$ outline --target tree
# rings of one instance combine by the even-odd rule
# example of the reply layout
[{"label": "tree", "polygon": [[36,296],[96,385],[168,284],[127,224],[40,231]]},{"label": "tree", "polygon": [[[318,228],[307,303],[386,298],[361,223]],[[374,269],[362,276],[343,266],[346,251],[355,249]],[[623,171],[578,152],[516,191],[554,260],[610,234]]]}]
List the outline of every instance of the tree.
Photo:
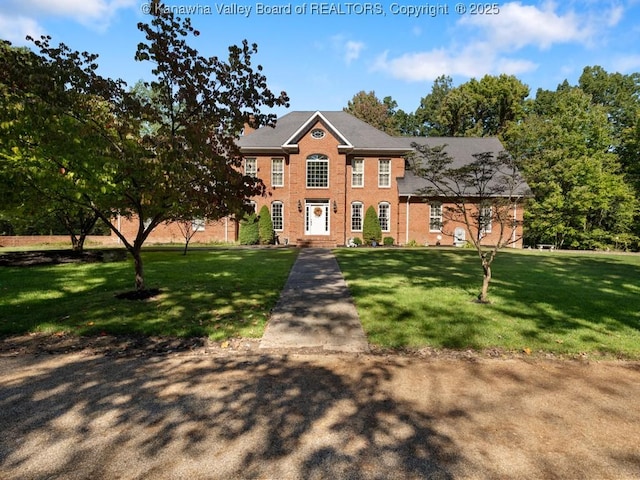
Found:
[{"label": "tree", "polygon": [[366,245],[380,245],[382,238],[382,233],[379,218],[374,207],[370,206],[366,209],[363,225],[363,240]]},{"label": "tree", "polygon": [[[37,108],[43,112],[45,123],[52,118],[64,119],[65,127],[50,138],[46,126],[40,125],[30,133],[39,140],[35,143],[23,137],[13,138],[20,146],[14,164],[22,169],[27,160],[48,173],[48,180],[60,177],[66,179],[65,189],[55,190],[58,195],[92,210],[120,239],[134,259],[136,290],[145,290],[141,248],[151,232],[163,222],[185,218],[185,206],[199,217],[215,220],[231,214],[242,215],[246,198],[264,193],[264,184],[241,174],[241,154],[235,142],[245,122],[251,118],[256,125],[274,125],[276,114],[262,114],[259,108],[287,105],[288,99],[284,92],[277,96],[268,89],[261,65],[254,70],[250,64],[258,46],[244,41],[241,46],[230,46],[227,62],[215,57],[204,57],[187,44],[186,38],[199,35],[188,19],[175,18],[171,10],[154,1],[151,23],[137,24],[148,42],[138,44],[136,60],[153,64],[153,80],[146,85],[156,94],[151,101],[125,89],[125,82],[104,78],[97,74],[97,56],[73,51],[63,44],[51,48],[48,36],[34,42],[41,52],[26,64],[8,48],[2,48],[4,70],[0,74],[0,82],[11,96],[29,107],[32,118]],[[118,215],[137,220],[137,233],[132,241],[124,236],[115,220]],[[88,155],[71,155],[79,141]]]},{"label": "tree", "polygon": [[626,182],[616,155],[611,149],[614,139],[606,110],[602,106],[593,104],[590,96],[578,88],[561,85],[556,92],[539,91],[529,114],[520,122],[511,126],[504,136],[507,147],[513,155],[535,196],[529,204],[525,216],[527,240],[531,243],[552,243],[559,247],[580,248],[604,248],[631,241],[631,228],[637,203],[630,185]]},{"label": "tree", "polygon": [[450,77],[440,77],[434,85],[432,94],[423,99],[417,117],[424,120],[427,133],[448,136],[498,136],[505,130],[510,122],[518,120],[523,115],[523,104],[529,93],[529,88],[515,77],[502,74],[498,76],[485,75],[481,80],[472,79],[456,88],[451,88]]},{"label": "tree", "polygon": [[190,220],[186,219],[174,221],[185,241],[183,252],[182,254],[186,256],[189,244],[193,237],[204,227],[205,221],[202,219],[194,219]]},{"label": "tree", "polygon": [[453,81],[450,76],[441,75],[434,82],[432,86],[431,93],[421,99],[420,104],[415,113],[416,121],[420,127],[420,135],[427,136],[443,136],[447,134],[447,130],[446,126],[442,125],[439,120],[439,113],[443,102],[448,93],[453,89],[452,85]]},{"label": "tree", "polygon": [[[464,225],[471,243],[479,256],[483,272],[483,281],[478,301],[485,304],[488,300],[488,290],[492,275],[491,266],[499,250],[519,240],[515,235],[518,224],[513,217],[514,205],[528,194],[527,186],[520,174],[512,157],[505,152],[495,155],[491,152],[480,152],[473,155],[474,161],[462,166],[453,166],[453,159],[446,153],[446,145],[435,147],[413,143],[414,153],[408,157],[411,172],[427,181],[428,185],[417,193],[426,196],[444,198],[447,202],[443,208],[443,233],[451,236],[455,233],[449,229],[451,225]],[[497,235],[492,228],[492,246],[485,246],[482,241],[490,225],[498,227]]]},{"label": "tree", "polygon": [[359,91],[348,103],[347,107],[342,110],[349,113],[372,126],[391,135],[414,135],[417,126],[413,115],[397,109],[397,103],[390,97],[385,97],[382,101],[377,98],[374,91],[369,92]]},{"label": "tree", "polygon": [[239,223],[239,231],[238,235],[239,239],[239,243],[242,245],[254,245],[259,243],[259,228],[258,221],[257,217],[255,213],[247,213],[242,219]]},{"label": "tree", "polygon": [[272,219],[269,209],[265,204],[260,208],[258,224],[259,236],[259,244],[266,245],[273,244],[275,238]]}]

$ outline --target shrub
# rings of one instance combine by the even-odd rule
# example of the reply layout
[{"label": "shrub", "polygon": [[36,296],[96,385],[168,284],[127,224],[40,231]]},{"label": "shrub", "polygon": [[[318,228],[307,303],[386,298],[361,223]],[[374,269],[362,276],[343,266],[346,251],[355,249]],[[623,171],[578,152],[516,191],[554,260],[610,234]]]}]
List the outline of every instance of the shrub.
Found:
[{"label": "shrub", "polygon": [[383,241],[383,245],[388,246],[392,246],[396,243],[395,242],[393,237],[384,237]]},{"label": "shrub", "polygon": [[419,246],[416,240],[415,239],[411,239],[406,245],[408,247],[415,247]]},{"label": "shrub", "polygon": [[363,242],[362,241],[359,237],[355,237],[354,239],[353,237],[353,243],[357,246],[361,246]]},{"label": "shrub", "polygon": [[366,245],[380,244],[382,236],[382,233],[378,216],[373,206],[369,206],[367,210],[366,210],[363,227],[363,240]]},{"label": "shrub", "polygon": [[239,227],[239,234],[238,232],[239,243],[242,245],[253,245],[258,244],[259,240],[259,230],[257,218],[255,212],[250,214],[246,214],[240,222]]},{"label": "shrub", "polygon": [[273,244],[274,242],[275,234],[274,236],[273,224],[271,216],[269,209],[266,205],[263,205],[259,212],[258,223],[259,243],[263,245]]}]

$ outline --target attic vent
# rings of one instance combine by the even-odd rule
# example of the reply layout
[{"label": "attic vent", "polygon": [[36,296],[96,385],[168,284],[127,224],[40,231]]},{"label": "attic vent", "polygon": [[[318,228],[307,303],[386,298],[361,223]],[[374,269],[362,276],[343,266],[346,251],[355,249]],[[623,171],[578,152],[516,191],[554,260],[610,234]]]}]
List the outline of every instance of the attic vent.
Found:
[{"label": "attic vent", "polygon": [[321,129],[315,129],[311,131],[311,137],[315,139],[320,139],[324,138],[325,134],[325,131]]}]

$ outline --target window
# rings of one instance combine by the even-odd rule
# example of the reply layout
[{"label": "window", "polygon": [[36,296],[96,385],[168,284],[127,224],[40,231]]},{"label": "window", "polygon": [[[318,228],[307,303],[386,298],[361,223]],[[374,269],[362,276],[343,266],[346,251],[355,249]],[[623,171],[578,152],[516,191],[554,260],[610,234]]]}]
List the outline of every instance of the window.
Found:
[{"label": "window", "polygon": [[440,232],[442,228],[443,223],[442,208],[442,203],[430,203],[429,230],[431,232]]},{"label": "window", "polygon": [[329,174],[328,170],[329,168],[328,157],[315,154],[317,155],[312,155],[307,158],[306,175],[306,188],[327,188],[329,183]]},{"label": "window", "polygon": [[351,231],[362,231],[363,221],[363,204],[360,202],[353,202],[351,205]]},{"label": "window", "polygon": [[380,202],[378,210],[378,215],[381,229],[384,233],[390,231],[390,204],[386,202]]},{"label": "window", "polygon": [[479,225],[481,234],[484,235],[492,232],[492,206],[483,206],[480,208]]},{"label": "window", "polygon": [[271,167],[271,182],[273,187],[284,187],[284,159],[280,158],[273,158]]},{"label": "window", "polygon": [[283,203],[279,201],[274,201],[272,204],[271,213],[273,226],[274,230],[279,231],[283,231]]},{"label": "window", "polygon": [[364,159],[352,159],[352,187],[364,187]]},{"label": "window", "polygon": [[257,177],[257,162],[256,158],[246,158],[245,161],[245,175],[248,176],[253,177]]},{"label": "window", "polygon": [[202,218],[196,218],[192,220],[192,229],[194,232],[205,231],[205,220]]},{"label": "window", "polygon": [[315,139],[320,139],[324,138],[325,134],[324,130],[320,129],[315,129],[311,131],[311,137]]},{"label": "window", "polygon": [[391,187],[391,178],[390,165],[391,161],[388,159],[380,159],[379,162],[379,168],[378,179],[379,187]]}]

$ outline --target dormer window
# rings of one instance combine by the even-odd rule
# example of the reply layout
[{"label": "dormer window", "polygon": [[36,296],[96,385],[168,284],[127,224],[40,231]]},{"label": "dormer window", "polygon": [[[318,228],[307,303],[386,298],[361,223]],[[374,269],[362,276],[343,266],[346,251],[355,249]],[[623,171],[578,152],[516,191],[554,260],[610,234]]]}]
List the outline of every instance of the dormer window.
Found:
[{"label": "dormer window", "polygon": [[321,139],[325,137],[325,131],[321,129],[313,129],[311,132],[311,137],[315,139]]}]

